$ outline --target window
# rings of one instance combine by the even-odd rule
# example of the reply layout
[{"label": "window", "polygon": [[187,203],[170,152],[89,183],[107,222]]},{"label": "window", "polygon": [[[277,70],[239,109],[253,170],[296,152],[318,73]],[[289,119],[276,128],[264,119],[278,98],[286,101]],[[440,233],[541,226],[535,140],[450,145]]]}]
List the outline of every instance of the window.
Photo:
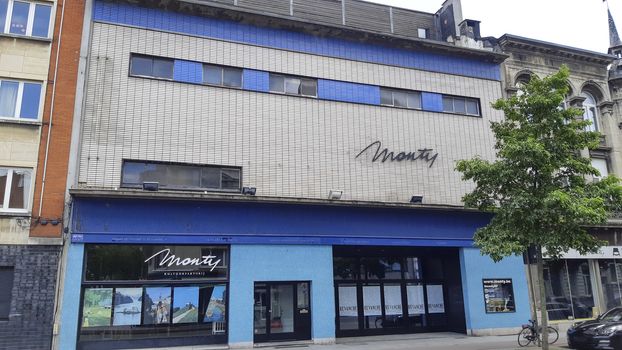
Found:
[{"label": "window", "polygon": [[270,91],[273,92],[312,97],[317,97],[317,80],[308,78],[302,78],[280,75],[274,74],[270,74]]},{"label": "window", "polygon": [[4,80],[0,80],[0,118],[8,118],[32,120],[38,120],[40,112],[41,90],[41,83]]},{"label": "window", "polygon": [[585,98],[583,105],[584,110],[583,119],[591,122],[591,125],[586,127],[586,131],[599,131],[599,127],[597,119],[596,101],[592,95],[585,92],[580,95]]},{"label": "window", "polygon": [[229,67],[225,67],[205,64],[203,66],[203,82],[207,84],[231,87],[242,88],[242,69]]},{"label": "window", "polygon": [[588,318],[592,317],[592,310],[594,306],[594,297],[592,291],[590,279],[590,272],[587,260],[579,259],[562,259],[545,261],[544,265],[544,281],[546,292],[546,304],[548,315],[550,320],[563,320]]},{"label": "window", "polygon": [[406,108],[413,109],[422,109],[421,97],[421,93],[414,91],[397,90],[391,89],[381,88],[381,104],[386,106],[390,106]]},{"label": "window", "polygon": [[177,164],[137,161],[124,161],[122,172],[122,187],[136,187],[140,188],[144,182],[158,182],[160,188],[164,189],[183,190],[215,190],[235,192],[241,191],[241,184],[240,180],[241,168],[185,164]]},{"label": "window", "polygon": [[428,29],[424,28],[418,28],[418,37],[421,38],[428,38]]},{"label": "window", "polygon": [[477,99],[443,95],[443,112],[469,115],[476,116],[480,116],[479,102]]},{"label": "window", "polygon": [[0,267],[0,319],[9,319],[12,291],[14,276],[14,267]]},{"label": "window", "polygon": [[608,169],[607,160],[602,158],[592,158],[591,161],[591,165],[595,168],[600,172],[600,176],[594,176],[595,179],[598,180],[608,176]]},{"label": "window", "polygon": [[45,38],[49,37],[50,22],[52,6],[47,4],[10,0],[0,0],[0,24],[2,27],[2,32],[11,34]]},{"label": "window", "polygon": [[27,169],[20,169],[0,168],[0,211],[26,211],[29,205],[31,178],[31,170]]},{"label": "window", "polygon": [[130,66],[130,75],[135,76],[142,76],[167,79],[173,79],[173,72],[174,60],[172,59],[148,56],[142,55],[132,54]]}]

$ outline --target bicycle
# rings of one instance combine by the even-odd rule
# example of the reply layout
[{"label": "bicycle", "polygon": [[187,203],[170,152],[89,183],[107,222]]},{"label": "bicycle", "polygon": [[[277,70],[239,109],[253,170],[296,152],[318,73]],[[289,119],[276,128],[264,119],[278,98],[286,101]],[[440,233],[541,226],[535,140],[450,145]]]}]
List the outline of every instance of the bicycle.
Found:
[{"label": "bicycle", "polygon": [[[529,320],[529,324],[522,325],[522,330],[518,333],[518,342],[519,346],[524,347],[528,345],[532,342],[536,343],[539,338],[540,340],[541,328],[540,326],[536,331],[535,320]],[[548,344],[554,344],[558,340],[559,336],[558,331],[554,328],[550,326],[547,327],[548,333]]]}]

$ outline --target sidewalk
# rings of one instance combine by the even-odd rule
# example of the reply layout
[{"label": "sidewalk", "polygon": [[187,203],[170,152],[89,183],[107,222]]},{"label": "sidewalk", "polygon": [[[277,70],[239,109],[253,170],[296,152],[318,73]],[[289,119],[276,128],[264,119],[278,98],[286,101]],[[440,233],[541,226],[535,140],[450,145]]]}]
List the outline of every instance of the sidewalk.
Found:
[{"label": "sidewalk", "polygon": [[[517,335],[476,337],[453,333],[427,333],[425,334],[415,334],[367,337],[345,338],[339,338],[336,345],[317,345],[301,343],[291,344],[283,344],[279,345],[278,343],[268,344],[260,349],[299,350],[439,350],[443,349],[476,350],[496,350],[539,349],[533,345],[524,348],[520,348],[517,343]],[[560,334],[560,339],[549,349],[553,350],[567,349],[565,334]]]}]

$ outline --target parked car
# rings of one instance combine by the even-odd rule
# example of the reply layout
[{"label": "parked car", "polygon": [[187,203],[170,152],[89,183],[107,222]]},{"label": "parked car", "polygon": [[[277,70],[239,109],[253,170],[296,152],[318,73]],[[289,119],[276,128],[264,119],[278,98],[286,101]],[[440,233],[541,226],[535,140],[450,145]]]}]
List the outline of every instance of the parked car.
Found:
[{"label": "parked car", "polygon": [[608,311],[594,320],[587,321],[576,323],[568,329],[567,334],[568,346],[573,349],[599,349],[622,350],[622,307],[617,307]]}]

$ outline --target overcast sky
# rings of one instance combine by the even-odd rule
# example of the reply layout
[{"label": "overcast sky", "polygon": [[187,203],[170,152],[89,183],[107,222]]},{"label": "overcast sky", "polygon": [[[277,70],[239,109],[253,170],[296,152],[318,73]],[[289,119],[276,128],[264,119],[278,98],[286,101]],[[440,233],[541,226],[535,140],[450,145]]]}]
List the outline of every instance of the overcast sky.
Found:
[{"label": "overcast sky", "polygon": [[[506,33],[542,40],[599,52],[606,52],[609,46],[606,4],[601,0],[462,0],[463,18],[481,21],[480,27],[482,36],[493,36],[498,37]],[[441,7],[443,0],[367,0],[369,1],[422,11],[434,13]],[[609,0],[609,6],[619,31],[622,31],[622,0]]]}]

